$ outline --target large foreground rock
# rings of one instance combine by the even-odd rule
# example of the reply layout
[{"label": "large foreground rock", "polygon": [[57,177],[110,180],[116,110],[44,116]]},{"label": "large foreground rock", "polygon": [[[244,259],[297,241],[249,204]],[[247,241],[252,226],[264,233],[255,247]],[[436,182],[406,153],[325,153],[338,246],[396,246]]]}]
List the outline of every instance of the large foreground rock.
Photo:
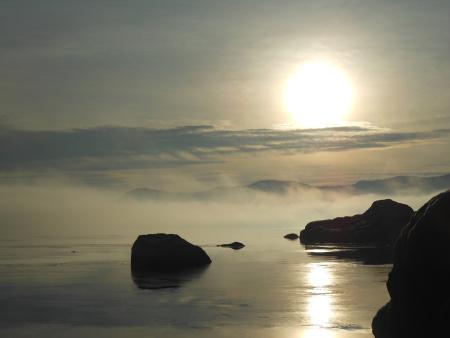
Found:
[{"label": "large foreground rock", "polygon": [[390,302],[380,309],[373,321],[372,329],[376,338],[391,338],[446,337],[450,336],[448,324],[450,319],[450,190],[434,197],[416,212],[409,223],[402,231],[395,245],[394,264],[387,283],[387,287],[391,298]]},{"label": "large foreground rock", "polygon": [[300,241],[304,244],[333,243],[356,243],[389,245],[393,243],[399,234],[401,230],[407,223],[413,213],[413,209],[407,205],[396,202],[390,199],[375,201],[367,211],[361,214],[327,220],[315,221],[308,223],[305,228],[300,234]]},{"label": "large foreground rock", "polygon": [[131,260],[131,267],[133,270],[148,271],[177,271],[187,269],[197,268],[205,266],[211,263],[211,260],[204,250],[198,246],[192,244],[175,234],[163,234],[155,234],[141,235],[137,238],[132,247]]}]

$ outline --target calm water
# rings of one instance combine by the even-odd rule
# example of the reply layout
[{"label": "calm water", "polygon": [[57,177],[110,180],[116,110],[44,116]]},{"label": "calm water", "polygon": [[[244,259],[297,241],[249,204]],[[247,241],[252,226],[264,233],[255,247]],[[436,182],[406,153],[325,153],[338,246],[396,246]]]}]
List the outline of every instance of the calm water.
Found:
[{"label": "calm water", "polygon": [[[388,300],[385,284],[390,265],[371,266],[327,257],[312,256],[296,241],[292,242],[282,238],[283,232],[278,229],[257,233],[243,233],[233,239],[247,243],[246,249],[238,251],[210,246],[212,236],[205,241],[198,238],[193,242],[204,245],[213,262],[209,268],[197,274],[160,280],[161,285],[177,287],[157,289],[143,289],[147,284],[135,284],[129,270],[130,248],[135,236],[75,238],[33,238],[25,240],[2,239],[0,253],[0,337],[256,337],[299,337],[312,338],[371,337],[370,322],[377,309]],[[182,234],[186,239],[193,240],[188,235]]]}]

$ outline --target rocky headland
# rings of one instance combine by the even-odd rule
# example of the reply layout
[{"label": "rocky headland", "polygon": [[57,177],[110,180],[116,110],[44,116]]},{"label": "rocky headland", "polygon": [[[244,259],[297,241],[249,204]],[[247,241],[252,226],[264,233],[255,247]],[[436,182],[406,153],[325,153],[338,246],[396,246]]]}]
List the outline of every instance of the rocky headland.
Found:
[{"label": "rocky headland", "polygon": [[448,337],[448,321],[450,317],[450,295],[449,291],[450,281],[450,190],[434,197],[419,209],[403,229],[395,245],[394,252],[394,264],[387,283],[387,287],[391,300],[379,310],[372,322],[372,329],[376,338],[399,338]]}]

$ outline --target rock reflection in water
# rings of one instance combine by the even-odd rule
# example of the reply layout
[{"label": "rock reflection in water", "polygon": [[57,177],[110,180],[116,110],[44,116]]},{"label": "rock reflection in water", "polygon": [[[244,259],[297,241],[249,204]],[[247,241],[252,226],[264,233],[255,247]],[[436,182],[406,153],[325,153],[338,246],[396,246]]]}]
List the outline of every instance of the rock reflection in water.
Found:
[{"label": "rock reflection in water", "polygon": [[205,271],[209,267],[203,267],[205,268],[200,268],[185,270],[174,272],[169,272],[165,273],[159,272],[144,271],[136,270],[131,270],[131,276],[134,283],[139,289],[162,289],[177,288],[195,279],[200,277]]},{"label": "rock reflection in water", "polygon": [[332,258],[353,261],[367,265],[379,265],[392,263],[393,257],[393,251],[391,246],[372,246],[350,245],[306,245],[305,248],[307,251],[308,255],[318,257],[328,257]]}]

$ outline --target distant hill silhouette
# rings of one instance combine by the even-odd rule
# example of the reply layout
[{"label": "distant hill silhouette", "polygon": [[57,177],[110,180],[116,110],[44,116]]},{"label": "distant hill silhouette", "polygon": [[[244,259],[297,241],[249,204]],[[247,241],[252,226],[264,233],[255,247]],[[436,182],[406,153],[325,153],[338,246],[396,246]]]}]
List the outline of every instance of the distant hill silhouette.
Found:
[{"label": "distant hill silhouette", "polygon": [[278,180],[263,180],[257,181],[245,186],[225,187],[219,187],[208,190],[189,193],[169,192],[161,190],[149,188],[140,188],[134,189],[126,193],[127,196],[135,199],[142,200],[167,199],[182,200],[196,199],[200,200],[213,199],[227,197],[232,197],[237,194],[248,194],[254,192],[259,192],[278,195],[297,194],[308,191],[339,192],[353,194],[377,194],[416,193],[430,193],[450,189],[450,174],[431,177],[407,176],[398,176],[384,179],[370,180],[360,180],[353,184],[337,186],[315,186],[296,181]]},{"label": "distant hill silhouette", "polygon": [[175,195],[161,190],[156,189],[144,188],[137,188],[132,190],[127,193],[129,196],[139,200],[154,199],[156,199],[171,198]]},{"label": "distant hill silhouette", "polygon": [[274,193],[283,194],[288,193],[294,190],[309,189],[313,188],[312,186],[299,182],[294,181],[272,180],[260,180],[262,181],[257,181],[246,186],[248,188],[254,190],[270,193]]},{"label": "distant hill silhouette", "polygon": [[419,190],[425,192],[434,192],[450,188],[450,174],[441,176],[429,177],[403,176],[398,176],[390,178],[378,180],[363,180],[356,182],[353,186],[356,191],[371,193],[394,193],[403,190]]}]

